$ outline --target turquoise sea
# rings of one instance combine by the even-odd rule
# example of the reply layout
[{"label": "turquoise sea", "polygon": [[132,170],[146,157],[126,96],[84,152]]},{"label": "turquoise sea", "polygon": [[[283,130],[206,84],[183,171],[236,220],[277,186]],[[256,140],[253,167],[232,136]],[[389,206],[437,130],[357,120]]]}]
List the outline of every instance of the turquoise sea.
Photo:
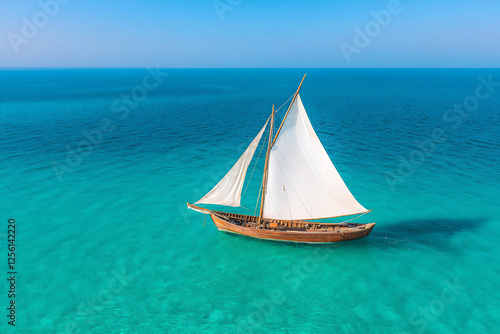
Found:
[{"label": "turquoise sea", "polygon": [[[171,69],[43,69],[0,71],[0,136],[1,236],[0,333],[500,333],[500,69]],[[186,201],[194,202],[219,181],[251,141],[270,114],[272,104],[281,105],[293,94],[306,70],[308,74],[301,91],[302,100],[319,137],[349,188],[362,205],[374,211],[357,221],[378,223],[369,237],[360,240],[321,246],[269,242],[219,233],[209,218],[186,209]],[[7,219],[16,220],[16,327],[7,325]],[[263,162],[262,156],[237,212],[253,214]]]}]

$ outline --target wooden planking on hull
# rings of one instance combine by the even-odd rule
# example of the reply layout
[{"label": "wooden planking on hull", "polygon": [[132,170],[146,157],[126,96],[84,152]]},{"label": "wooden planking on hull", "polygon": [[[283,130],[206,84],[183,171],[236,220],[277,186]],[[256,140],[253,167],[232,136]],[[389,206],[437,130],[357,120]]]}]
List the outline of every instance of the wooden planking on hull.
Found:
[{"label": "wooden planking on hull", "polygon": [[333,231],[311,230],[304,229],[302,230],[295,230],[291,229],[282,231],[271,229],[262,229],[237,225],[232,223],[219,214],[211,213],[211,217],[217,228],[221,231],[239,234],[260,239],[274,240],[291,242],[310,243],[329,243],[357,239],[363,238],[369,234],[376,223],[366,224],[359,224],[355,227],[340,228],[340,226],[331,230]]}]

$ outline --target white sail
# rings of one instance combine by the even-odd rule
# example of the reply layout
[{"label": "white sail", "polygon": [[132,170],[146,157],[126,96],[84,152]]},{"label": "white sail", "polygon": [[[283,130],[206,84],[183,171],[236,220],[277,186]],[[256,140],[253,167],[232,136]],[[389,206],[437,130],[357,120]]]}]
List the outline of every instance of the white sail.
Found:
[{"label": "white sail", "polygon": [[194,204],[213,204],[237,207],[240,206],[242,189],[248,167],[268,122],[264,126],[248,147],[243,154],[235,164],[219,183],[201,199]]},{"label": "white sail", "polygon": [[307,115],[298,93],[280,132],[270,152],[268,172],[268,181],[265,196],[263,217],[271,219],[284,219],[288,220],[307,219],[315,219],[363,213],[367,211],[352,195],[334,166],[316,134]]}]

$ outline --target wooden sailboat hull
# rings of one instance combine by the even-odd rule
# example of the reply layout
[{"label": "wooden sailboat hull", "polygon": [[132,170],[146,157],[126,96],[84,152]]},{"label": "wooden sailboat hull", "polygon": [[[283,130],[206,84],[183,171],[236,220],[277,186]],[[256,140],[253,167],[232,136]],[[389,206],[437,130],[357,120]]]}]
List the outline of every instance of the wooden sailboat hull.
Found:
[{"label": "wooden sailboat hull", "polygon": [[[337,218],[345,215],[364,214],[369,212],[352,195],[337,171],[315,132],[300,98],[299,91],[305,78],[305,74],[273,139],[275,111],[273,104],[261,191],[260,211],[258,217],[210,210],[187,203],[188,208],[210,215],[215,224],[220,231],[239,234],[261,239],[308,243],[329,243],[363,238],[369,235],[375,224],[361,224],[351,223],[353,219],[337,224],[332,224],[294,220],[294,216],[304,219],[316,219]],[[267,125],[267,122],[236,163],[217,185],[196,203],[221,205],[237,207],[241,205],[241,194],[247,170],[262,135]],[[284,189],[294,192],[291,203]],[[287,135],[283,140],[280,134],[283,128]],[[291,121],[285,122],[291,111]]]},{"label": "wooden sailboat hull", "polygon": [[[282,231],[269,228],[263,229],[241,226],[231,223],[229,219],[217,214],[211,213],[210,215],[218,230],[225,232],[238,234],[254,238],[279,241],[306,243],[330,243],[358,239],[365,237],[371,233],[375,223],[367,224],[353,224],[355,227],[342,226],[338,224],[329,224],[330,230],[325,231],[321,229],[313,230],[295,230],[291,229]],[[302,222],[305,224],[308,222]]]}]

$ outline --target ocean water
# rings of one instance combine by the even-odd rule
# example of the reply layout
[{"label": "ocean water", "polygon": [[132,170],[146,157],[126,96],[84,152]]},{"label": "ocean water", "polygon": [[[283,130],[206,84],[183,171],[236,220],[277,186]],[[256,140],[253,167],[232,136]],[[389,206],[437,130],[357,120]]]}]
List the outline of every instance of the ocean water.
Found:
[{"label": "ocean water", "polygon": [[[223,234],[200,214],[186,209],[186,201],[195,202],[224,175],[266,121],[273,103],[278,107],[292,95],[306,70],[229,69],[219,70],[76,69],[72,70],[5,70],[0,72],[0,156],[1,210],[0,249],[6,250],[7,220],[14,217],[17,228],[16,328],[7,325],[7,251],[2,251],[1,333],[500,333],[500,167],[500,71],[484,69],[310,69],[300,94],[312,123],[331,158],[355,197],[372,212],[357,221],[378,223],[370,236],[364,239],[325,246],[276,243]],[[243,206],[235,212],[254,214],[263,160],[262,156],[245,191]]]}]

